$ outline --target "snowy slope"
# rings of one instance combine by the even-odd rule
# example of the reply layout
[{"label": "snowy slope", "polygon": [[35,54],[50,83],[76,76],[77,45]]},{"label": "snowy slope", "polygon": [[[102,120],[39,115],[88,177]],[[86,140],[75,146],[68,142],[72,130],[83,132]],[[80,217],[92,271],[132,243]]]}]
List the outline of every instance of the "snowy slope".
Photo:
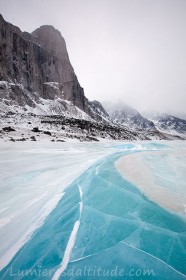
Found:
[{"label": "snowy slope", "polygon": [[184,119],[182,119],[172,115],[155,112],[145,112],[144,114],[152,121],[154,122],[157,128],[161,131],[162,131],[175,134],[176,133],[182,134],[186,134],[186,120]]},{"label": "snowy slope", "polygon": [[[14,113],[21,113],[23,114],[28,113],[32,113],[38,115],[58,115],[76,118],[81,119],[91,120],[92,118],[86,113],[80,109],[76,106],[74,106],[72,102],[61,98],[56,95],[56,97],[54,100],[41,98],[37,92],[33,93],[29,93],[22,84],[12,83],[5,81],[0,81],[0,114],[7,113],[10,111]],[[58,83],[47,83],[53,91],[59,90]],[[16,86],[20,91],[20,95],[16,96],[14,89]],[[21,99],[21,104],[18,99],[18,98]]]},{"label": "snowy slope", "polygon": [[155,130],[155,126],[153,122],[145,118],[136,110],[122,102],[114,103],[116,104],[105,102],[104,101],[103,105],[110,117],[110,121],[111,120],[114,122],[112,123],[123,125],[135,130],[137,129],[144,130]]}]

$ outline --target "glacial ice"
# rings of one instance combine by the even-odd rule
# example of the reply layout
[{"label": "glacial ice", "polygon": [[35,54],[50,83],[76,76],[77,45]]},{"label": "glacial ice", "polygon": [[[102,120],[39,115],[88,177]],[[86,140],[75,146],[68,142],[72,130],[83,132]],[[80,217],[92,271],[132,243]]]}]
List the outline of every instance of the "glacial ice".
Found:
[{"label": "glacial ice", "polygon": [[[13,223],[12,230],[19,233],[15,238],[10,238],[9,245],[15,241],[17,237],[24,233],[25,228],[21,222],[26,223],[28,215],[33,213],[33,220],[38,219],[35,210],[35,205],[37,210],[57,194],[64,195],[55,204],[52,210],[32,234],[17,250],[0,273],[0,279],[15,279],[126,279],[173,279],[177,280],[186,279],[186,265],[185,261],[186,251],[186,221],[184,216],[168,211],[149,199],[134,185],[122,177],[117,170],[114,163],[118,158],[126,154],[138,152],[165,149],[167,154],[170,149],[178,149],[178,144],[173,142],[167,145],[155,143],[113,144],[65,144],[61,144],[53,149],[46,150],[40,147],[29,152],[21,146],[18,153],[23,162],[16,160],[15,154],[7,157],[8,151],[4,152],[4,160],[19,162],[21,172],[6,170],[1,175],[7,190],[6,199],[10,198],[10,204],[2,205],[1,217],[10,218],[7,224]],[[10,190],[14,191],[18,201],[25,207],[31,203],[28,209],[23,209],[19,216],[19,224],[11,220],[11,216],[22,207],[11,210],[14,205]],[[153,159],[147,158],[154,169],[155,174],[158,174],[158,165]],[[68,177],[63,181],[64,172],[73,172],[75,179],[71,182],[72,176]],[[166,162],[164,168],[164,174],[160,163],[162,175],[166,180],[168,169]],[[181,180],[180,187],[183,192],[183,171],[176,176]],[[33,167],[29,164],[34,162],[35,154],[40,161]],[[51,183],[53,179],[57,180],[57,186]],[[9,229],[4,225],[7,235]],[[85,169],[88,160],[92,160],[88,165]],[[20,225],[21,230],[17,229],[16,225]],[[180,166],[180,163],[174,162],[174,164]],[[179,193],[179,183],[176,189]],[[9,216],[4,214],[9,210]],[[26,159],[29,154],[30,162]],[[44,187],[41,182],[47,183]],[[184,143],[181,148],[185,149]],[[37,192],[38,187],[41,192]],[[122,277],[118,274],[122,272]]]}]

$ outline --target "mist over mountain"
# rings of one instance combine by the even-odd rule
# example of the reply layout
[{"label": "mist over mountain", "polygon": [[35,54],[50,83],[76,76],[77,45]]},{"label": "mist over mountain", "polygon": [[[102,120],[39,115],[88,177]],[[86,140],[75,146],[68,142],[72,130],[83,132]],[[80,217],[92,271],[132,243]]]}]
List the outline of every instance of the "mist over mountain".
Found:
[{"label": "mist over mountain", "polygon": [[92,1],[76,0],[31,1],[19,0],[19,4],[11,0],[1,0],[1,11],[6,20],[26,31],[31,33],[40,26],[47,24],[51,25],[58,29],[66,40],[71,62],[80,83],[84,87],[87,99],[103,101],[107,100],[114,102],[119,99],[141,112],[145,110],[153,110],[175,115],[179,113],[184,114],[186,101],[186,85],[185,81],[186,65],[186,34],[185,30],[186,22],[186,0],[166,0],[162,1],[136,0],[131,1],[123,0],[110,1],[106,0],[96,0]]},{"label": "mist over mountain", "polygon": [[[182,139],[185,132],[185,125],[183,121],[172,120],[171,127],[169,121],[165,120],[159,125],[143,116],[136,110],[122,102],[118,103],[108,102],[101,104],[98,100],[90,101],[86,96],[83,88],[80,84],[69,59],[65,41],[60,32],[50,25],[43,25],[31,33],[23,32],[17,27],[7,22],[0,15],[0,106],[2,137],[7,136],[14,131],[27,129],[27,134],[30,131],[56,137],[54,141],[60,137],[67,138],[76,138],[80,140],[93,141],[98,141],[98,139],[110,139],[119,140],[124,139],[135,140],[139,139],[143,140],[148,139]],[[3,125],[13,124],[14,128]],[[58,137],[54,132],[52,135],[51,131],[57,131]]]},{"label": "mist over mountain", "polygon": [[155,130],[155,126],[153,122],[145,118],[135,109],[127,105],[123,102],[114,103],[104,102],[103,105],[110,117],[110,118],[114,123],[128,126],[129,127],[134,129]]}]

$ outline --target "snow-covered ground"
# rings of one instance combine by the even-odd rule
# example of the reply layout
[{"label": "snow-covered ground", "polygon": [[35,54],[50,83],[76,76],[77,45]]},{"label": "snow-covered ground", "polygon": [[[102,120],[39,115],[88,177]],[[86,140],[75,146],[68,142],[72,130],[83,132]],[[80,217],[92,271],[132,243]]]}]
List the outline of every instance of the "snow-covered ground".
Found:
[{"label": "snow-covered ground", "polygon": [[0,250],[0,267],[7,263],[14,254],[22,245],[32,232],[37,227],[41,224],[43,220],[56,205],[63,194],[66,187],[78,176],[98,159],[112,152],[112,149],[109,149],[110,145],[106,143],[101,145],[97,144],[54,143],[46,142],[37,143],[28,142],[24,143],[0,143],[0,150],[0,202],[1,207],[0,214],[0,239],[1,243]]}]

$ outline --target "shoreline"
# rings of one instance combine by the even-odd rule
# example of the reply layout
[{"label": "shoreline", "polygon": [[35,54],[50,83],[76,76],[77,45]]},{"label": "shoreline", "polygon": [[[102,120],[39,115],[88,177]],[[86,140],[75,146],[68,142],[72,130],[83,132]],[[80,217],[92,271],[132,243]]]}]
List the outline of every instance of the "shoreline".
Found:
[{"label": "shoreline", "polygon": [[133,184],[150,200],[156,203],[161,207],[165,208],[166,210],[173,211],[179,213],[185,213],[185,207],[180,195],[167,189],[160,185],[155,182],[155,177],[151,168],[148,164],[144,158],[144,153],[148,153],[148,155],[152,155],[156,156],[161,154],[166,151],[157,151],[153,152],[149,151],[143,151],[143,153],[136,153],[125,155],[118,159],[115,163],[117,169],[123,178],[127,180]]}]

